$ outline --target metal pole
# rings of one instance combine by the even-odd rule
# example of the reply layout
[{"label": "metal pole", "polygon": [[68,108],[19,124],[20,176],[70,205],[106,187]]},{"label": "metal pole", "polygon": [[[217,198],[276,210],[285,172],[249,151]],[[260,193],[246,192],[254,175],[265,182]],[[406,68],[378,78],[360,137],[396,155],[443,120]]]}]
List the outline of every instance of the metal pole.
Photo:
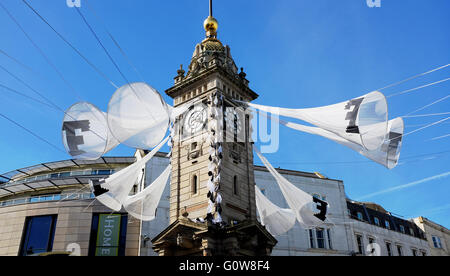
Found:
[{"label": "metal pole", "polygon": [[213,5],[212,0],[209,1],[209,6],[210,12],[209,13],[212,18],[213,16]]}]

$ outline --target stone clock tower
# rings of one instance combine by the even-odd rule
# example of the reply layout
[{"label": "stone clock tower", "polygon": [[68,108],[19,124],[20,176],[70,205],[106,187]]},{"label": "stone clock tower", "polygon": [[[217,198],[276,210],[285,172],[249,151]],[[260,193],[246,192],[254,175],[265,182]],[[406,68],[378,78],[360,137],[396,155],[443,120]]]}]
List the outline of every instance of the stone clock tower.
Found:
[{"label": "stone clock tower", "polygon": [[249,88],[249,83],[242,68],[240,73],[231,55],[230,47],[222,44],[217,38],[218,21],[212,16],[212,1],[210,0],[210,15],[205,21],[206,38],[195,47],[194,53],[187,74],[181,66],[175,79],[175,85],[165,92],[174,99],[174,107],[184,111],[176,118],[172,132],[172,151],[171,162],[173,168],[170,187],[170,226],[153,240],[154,250],[163,256],[260,256],[269,255],[276,241],[256,219],[255,187],[253,163],[253,145],[251,141],[251,129],[250,125],[251,115],[238,108],[235,101],[253,101],[259,96]]}]

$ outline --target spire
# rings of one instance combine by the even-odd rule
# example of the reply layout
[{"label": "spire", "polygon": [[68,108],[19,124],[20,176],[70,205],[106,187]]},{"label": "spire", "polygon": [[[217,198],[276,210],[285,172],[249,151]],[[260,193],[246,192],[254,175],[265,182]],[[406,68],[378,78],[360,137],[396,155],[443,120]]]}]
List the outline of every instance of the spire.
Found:
[{"label": "spire", "polygon": [[209,14],[208,18],[204,21],[204,26],[206,33],[207,38],[217,38],[218,21],[213,17],[213,5],[212,0],[209,0]]}]

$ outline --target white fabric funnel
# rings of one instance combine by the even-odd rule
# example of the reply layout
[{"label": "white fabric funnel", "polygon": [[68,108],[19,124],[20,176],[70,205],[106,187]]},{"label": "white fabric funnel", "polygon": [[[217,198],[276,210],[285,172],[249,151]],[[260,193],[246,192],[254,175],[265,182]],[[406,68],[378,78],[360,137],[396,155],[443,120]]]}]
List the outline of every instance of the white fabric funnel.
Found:
[{"label": "white fabric funnel", "polygon": [[140,149],[149,149],[154,147],[159,144],[166,134],[169,126],[170,119],[169,108],[159,93],[153,88],[145,83],[132,83],[123,86],[116,91],[109,102],[107,119],[110,130],[116,139],[128,147]]},{"label": "white fabric funnel", "polygon": [[277,206],[264,196],[258,187],[255,186],[256,204],[258,212],[261,222],[266,228],[273,236],[279,236],[287,232],[294,227],[296,220],[296,216],[294,212],[290,209],[283,209]]},{"label": "white fabric funnel", "polygon": [[169,165],[161,175],[149,186],[139,193],[126,199],[124,205],[125,210],[131,215],[136,218],[143,221],[151,221],[155,219],[156,215],[156,211],[162,196],[162,195],[170,177],[172,167]]},{"label": "white fabric funnel", "polygon": [[263,155],[255,148],[255,151],[261,160],[277,182],[288,205],[295,214],[297,220],[303,228],[308,229],[315,228],[325,224],[326,220],[327,209],[328,203],[315,198],[307,193],[298,188],[278,173]]},{"label": "white fabric funnel", "polygon": [[248,103],[249,106],[262,111],[280,115],[301,120],[333,133],[345,139],[363,146],[366,150],[376,150],[384,141],[384,136],[387,132],[387,126],[388,110],[385,96],[379,92],[373,92],[359,98],[333,105],[318,108],[300,109],[290,109],[265,106]]},{"label": "white fabric funnel", "polygon": [[[300,131],[321,136],[334,141],[340,144],[350,148],[375,162],[384,166],[389,169],[392,169],[396,167],[399,161],[402,145],[402,140],[404,132],[404,123],[402,118],[397,118],[388,122],[388,136],[383,135],[384,140],[381,146],[374,150],[368,151],[361,145],[349,141],[335,134],[320,128],[306,126],[290,122],[287,122],[280,120],[280,123],[290,128]],[[379,127],[384,128],[381,124]]]},{"label": "white fabric funnel", "polygon": [[96,106],[86,102],[80,102],[70,107],[65,113],[62,129],[62,138],[65,149],[73,158],[81,160],[97,160],[105,154],[119,145],[119,141],[116,140],[109,130],[107,122],[106,114],[98,109]]},{"label": "white fabric funnel", "polygon": [[138,181],[143,169],[148,161],[150,161],[155,154],[159,151],[164,144],[168,141],[169,137],[168,137],[142,159],[138,161],[124,169],[97,183],[90,182],[92,191],[95,191],[95,185],[98,184],[100,185],[102,189],[106,189],[106,192],[96,197],[97,200],[107,207],[115,211],[120,211],[132,188]]}]

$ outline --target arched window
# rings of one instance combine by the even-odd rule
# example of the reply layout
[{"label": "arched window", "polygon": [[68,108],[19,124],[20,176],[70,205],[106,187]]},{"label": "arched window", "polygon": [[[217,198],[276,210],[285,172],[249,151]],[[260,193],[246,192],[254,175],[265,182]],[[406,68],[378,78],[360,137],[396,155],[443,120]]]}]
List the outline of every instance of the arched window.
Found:
[{"label": "arched window", "polygon": [[233,183],[233,193],[234,195],[238,195],[238,181],[237,176],[234,176]]},{"label": "arched window", "polygon": [[196,175],[194,175],[192,179],[192,194],[194,195],[198,193],[198,176]]}]

